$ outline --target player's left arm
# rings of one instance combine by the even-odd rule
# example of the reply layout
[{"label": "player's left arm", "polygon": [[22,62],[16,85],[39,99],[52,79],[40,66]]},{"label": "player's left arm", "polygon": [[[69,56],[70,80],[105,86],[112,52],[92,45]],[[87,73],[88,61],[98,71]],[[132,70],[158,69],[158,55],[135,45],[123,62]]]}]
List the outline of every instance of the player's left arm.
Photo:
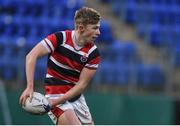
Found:
[{"label": "player's left arm", "polygon": [[96,72],[96,69],[91,69],[84,67],[82,71],[81,72],[79,81],[78,81],[74,87],[58,99],[56,100],[51,100],[50,102],[52,106],[57,106],[55,105],[60,104],[68,100],[69,100],[74,97],[81,94],[86,88],[88,86],[89,82],[92,78]]}]

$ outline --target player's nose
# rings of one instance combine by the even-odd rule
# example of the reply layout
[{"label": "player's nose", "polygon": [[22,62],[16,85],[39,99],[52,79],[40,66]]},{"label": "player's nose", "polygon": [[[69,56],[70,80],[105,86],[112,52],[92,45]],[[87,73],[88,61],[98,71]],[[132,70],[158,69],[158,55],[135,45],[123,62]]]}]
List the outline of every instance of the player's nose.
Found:
[{"label": "player's nose", "polygon": [[99,35],[101,34],[100,29],[97,29],[97,31],[96,35],[100,36]]}]

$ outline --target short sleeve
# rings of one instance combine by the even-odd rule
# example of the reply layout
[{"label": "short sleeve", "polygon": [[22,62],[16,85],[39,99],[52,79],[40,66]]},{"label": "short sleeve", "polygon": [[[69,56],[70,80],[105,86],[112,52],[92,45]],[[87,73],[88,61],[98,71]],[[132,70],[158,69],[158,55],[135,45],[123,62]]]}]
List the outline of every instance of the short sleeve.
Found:
[{"label": "short sleeve", "polygon": [[87,62],[85,66],[86,67],[90,69],[97,69],[100,62],[100,55],[98,50],[96,46],[94,47],[89,51],[91,51],[88,58]]},{"label": "short sleeve", "polygon": [[63,40],[63,36],[62,32],[58,32],[51,34],[46,37],[46,38],[41,41],[41,42],[43,45],[48,51],[49,52],[51,53],[54,52],[54,51],[57,47],[58,45],[62,44]]}]

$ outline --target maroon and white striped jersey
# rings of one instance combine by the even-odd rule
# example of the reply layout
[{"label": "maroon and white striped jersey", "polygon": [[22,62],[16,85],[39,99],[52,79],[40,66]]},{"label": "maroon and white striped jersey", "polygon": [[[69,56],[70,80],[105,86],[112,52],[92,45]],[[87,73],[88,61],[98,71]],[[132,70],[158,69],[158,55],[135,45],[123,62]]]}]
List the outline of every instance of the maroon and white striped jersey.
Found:
[{"label": "maroon and white striped jersey", "polygon": [[[88,44],[82,47],[78,46],[75,42],[75,40],[74,31],[61,31],[50,35],[41,41],[41,42],[45,48],[49,51],[49,57],[48,61],[47,72],[45,80],[46,88],[46,93],[55,94],[60,93],[64,93],[75,85],[75,82],[78,82],[81,71],[84,67],[86,67],[90,69],[97,69],[100,61],[100,57],[99,52],[96,45],[94,44]],[[56,88],[60,86],[61,91],[60,92],[58,88]]]}]

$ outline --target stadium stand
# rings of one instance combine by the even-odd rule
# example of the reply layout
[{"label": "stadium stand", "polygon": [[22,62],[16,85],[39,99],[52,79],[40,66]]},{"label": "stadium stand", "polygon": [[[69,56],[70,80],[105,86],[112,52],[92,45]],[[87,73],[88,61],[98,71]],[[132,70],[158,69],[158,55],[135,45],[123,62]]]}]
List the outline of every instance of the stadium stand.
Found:
[{"label": "stadium stand", "polygon": [[121,0],[115,0],[111,1],[101,0],[103,2],[107,2],[111,5],[114,12],[114,13],[126,22],[135,25],[137,32],[140,37],[145,38],[150,46],[154,46],[160,48],[166,47],[168,48],[172,47],[173,49],[175,48],[173,47],[178,48],[179,36],[179,27],[178,23],[179,15],[179,1],[177,0],[145,0],[147,1],[139,0],[129,0],[125,1]]},{"label": "stadium stand", "polygon": [[[16,78],[19,69],[17,67],[20,61],[16,60],[16,56],[24,52],[24,55],[38,42],[47,35],[59,30],[72,29],[73,27],[73,15],[76,9],[77,9],[84,5],[85,1],[83,0],[52,0],[54,1],[46,0],[28,0],[24,1],[18,0],[0,0],[0,53],[0,58],[2,59],[0,62],[0,76],[6,80]],[[127,85],[131,82],[131,78],[136,77],[136,84],[143,85],[162,85],[165,81],[164,73],[161,67],[157,64],[149,65],[144,63],[138,55],[138,49],[136,44],[132,42],[122,42],[121,40],[117,40],[113,35],[111,23],[104,19],[101,23],[101,35],[97,41],[99,41],[98,45],[100,48],[100,52],[102,55],[102,61],[99,69],[94,79],[94,83],[99,84],[104,84]],[[167,10],[164,6],[169,4],[168,2],[159,7],[160,2],[155,4],[156,0],[149,0],[145,1],[141,0],[101,0],[101,1],[110,3],[115,14],[121,17],[125,22],[133,24],[136,26],[137,32],[140,36],[147,39],[147,41],[150,45],[157,46],[167,45],[171,44],[171,40],[172,36],[170,31],[164,20],[165,20]],[[38,62],[37,67],[36,80],[40,79],[44,76],[45,70],[45,60],[43,59]],[[172,3],[171,11],[168,16],[175,15],[179,15],[176,10],[180,11],[175,2]],[[175,64],[179,65],[180,63],[178,59],[180,56],[178,55],[179,51],[179,46],[177,46],[175,52]],[[179,40],[178,36],[180,32],[178,28],[175,28],[173,32],[177,33],[175,40]],[[18,44],[19,39],[24,40],[20,45]],[[176,21],[176,24],[171,24],[177,27],[179,21]],[[163,37],[164,33],[168,35],[166,39]],[[148,18],[143,19],[143,15]],[[8,62],[12,60],[14,62]],[[22,68],[24,70],[23,65]]]}]

